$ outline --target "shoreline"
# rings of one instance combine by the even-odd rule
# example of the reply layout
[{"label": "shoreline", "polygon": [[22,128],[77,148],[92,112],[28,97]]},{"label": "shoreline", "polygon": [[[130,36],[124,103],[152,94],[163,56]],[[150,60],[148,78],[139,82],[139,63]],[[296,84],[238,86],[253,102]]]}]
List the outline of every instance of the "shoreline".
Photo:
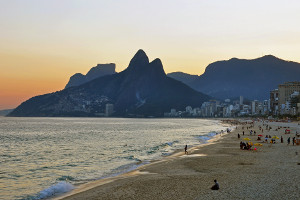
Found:
[{"label": "shoreline", "polygon": [[[75,186],[75,189],[72,190],[68,192],[56,195],[55,196],[46,198],[47,199],[60,200],[86,191],[105,184],[113,182],[117,180],[140,175],[147,174],[147,172],[142,172],[141,169],[142,169],[149,166],[157,164],[161,162],[165,162],[171,159],[175,159],[185,155],[184,151],[181,149],[177,149],[168,155],[164,156],[163,156],[159,159],[150,160],[149,162],[145,162],[145,164],[141,163],[137,163],[135,168],[133,169],[125,170],[124,172],[116,175],[113,174],[107,177],[103,177],[99,179],[95,180]],[[208,140],[201,144],[188,148],[189,156],[196,150],[203,147],[214,144],[215,142],[219,140],[224,136],[228,134],[225,130],[222,134],[219,133],[213,136]],[[233,127],[233,125],[227,122],[232,120],[227,120],[215,119],[220,122],[219,123],[223,125],[226,130],[226,127],[231,128]]]},{"label": "shoreline", "polygon": [[[249,199],[253,198],[260,199],[295,199],[300,198],[299,193],[299,180],[296,173],[299,168],[299,156],[295,155],[295,151],[300,153],[299,146],[286,145],[286,136],[283,129],[276,131],[272,129],[267,133],[272,136],[276,135],[279,137],[283,135],[285,140],[283,144],[281,143],[272,144],[268,143],[262,143],[263,146],[257,146],[257,151],[240,150],[239,145],[240,139],[237,138],[237,134],[242,132],[241,125],[236,130],[207,145],[192,149],[191,154],[183,156],[184,152],[180,152],[175,156],[145,165],[133,171],[111,179],[92,182],[79,190],[74,190],[70,192],[54,198],[55,199],[165,199],[203,199],[207,198],[236,199]],[[218,180],[221,189],[218,191],[212,191],[209,189],[212,184],[214,179]],[[249,131],[245,129],[245,137],[249,137],[255,144],[257,136],[249,136]],[[258,127],[262,123],[255,123],[255,127],[251,129],[256,131],[258,135],[260,133]],[[295,127],[291,127],[293,133],[296,131],[300,132],[300,126],[295,124]],[[289,123],[276,123],[284,126]],[[271,126],[275,127],[273,121]]]}]

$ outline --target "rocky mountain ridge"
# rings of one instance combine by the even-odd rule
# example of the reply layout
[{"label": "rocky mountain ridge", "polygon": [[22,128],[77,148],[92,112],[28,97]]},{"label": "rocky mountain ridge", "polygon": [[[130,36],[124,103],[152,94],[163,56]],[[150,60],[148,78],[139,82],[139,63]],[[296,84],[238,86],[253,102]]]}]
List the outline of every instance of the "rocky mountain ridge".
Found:
[{"label": "rocky mountain ridge", "polygon": [[9,116],[98,116],[105,111],[106,104],[113,104],[115,113],[112,116],[133,117],[139,116],[146,117],[162,117],[164,113],[173,108],[180,110],[184,110],[186,106],[200,107],[203,102],[209,100],[210,97],[194,90],[181,82],[168,77],[165,74],[161,60],[157,58],[151,62],[143,50],[139,50],[131,60],[128,67],[122,72],[97,78],[82,85],[72,87],[53,93],[34,97],[23,103],[12,112]]},{"label": "rocky mountain ridge", "polygon": [[208,65],[204,73],[200,76],[187,74],[179,72],[169,74],[167,75],[188,85],[192,88],[196,90],[219,99],[223,99],[242,96],[251,100],[262,100],[269,99],[270,91],[278,87],[279,84],[290,81],[300,81],[300,63],[283,60],[271,55],[267,55],[259,58],[250,60],[233,58],[229,60],[222,61],[218,61]]},{"label": "rocky mountain ridge", "polygon": [[74,86],[78,86],[88,82],[92,80],[106,75],[110,75],[116,73],[115,69],[116,67],[114,63],[111,63],[107,64],[96,64],[98,65],[90,69],[88,73],[86,75],[80,74],[82,73],[77,73],[70,77],[70,78],[65,88],[73,87]]}]

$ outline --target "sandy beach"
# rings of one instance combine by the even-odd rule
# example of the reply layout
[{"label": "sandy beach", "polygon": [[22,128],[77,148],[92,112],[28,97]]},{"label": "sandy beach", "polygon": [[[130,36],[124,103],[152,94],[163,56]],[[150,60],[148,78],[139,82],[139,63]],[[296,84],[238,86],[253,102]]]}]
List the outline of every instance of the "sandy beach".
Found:
[{"label": "sandy beach", "polygon": [[[175,154],[164,159],[141,167],[134,171],[115,177],[96,181],[80,186],[71,192],[54,199],[75,200],[87,199],[91,200],[102,199],[220,199],[300,199],[300,161],[299,157],[300,151],[300,145],[287,144],[288,137],[294,138],[296,131],[300,134],[300,126],[296,123],[287,123],[271,122],[267,124],[273,128],[269,132],[261,122],[256,122],[252,128],[246,129],[251,125],[239,125],[233,132],[219,136],[208,145],[203,145],[189,150],[189,155],[184,155],[183,151]],[[240,142],[246,137],[251,139],[252,143],[259,143],[263,146],[252,146],[257,150],[240,150]],[[256,141],[258,134],[283,137],[283,144],[278,138],[275,144],[263,143],[264,136],[261,141]],[[217,179],[221,189],[214,191],[209,188],[214,184],[214,179]],[[291,134],[285,134],[285,128],[276,129],[280,126],[287,127],[291,130]],[[250,130],[256,131],[256,135],[250,135]],[[259,130],[259,126],[263,128],[263,132]],[[238,139],[237,133],[242,136]],[[241,134],[244,130],[245,135]]]}]

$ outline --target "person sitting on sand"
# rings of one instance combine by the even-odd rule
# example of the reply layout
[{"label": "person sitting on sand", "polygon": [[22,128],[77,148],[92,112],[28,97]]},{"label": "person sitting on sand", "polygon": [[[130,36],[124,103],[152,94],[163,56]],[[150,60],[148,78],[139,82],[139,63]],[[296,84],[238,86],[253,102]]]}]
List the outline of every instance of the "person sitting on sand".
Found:
[{"label": "person sitting on sand", "polygon": [[213,190],[219,190],[219,185],[216,179],[214,180],[215,184],[210,188]]},{"label": "person sitting on sand", "polygon": [[265,137],[265,142],[268,143],[268,136]]},{"label": "person sitting on sand", "polygon": [[271,140],[272,145],[273,144],[275,143],[275,139],[273,137]]},{"label": "person sitting on sand", "polygon": [[244,147],[242,140],[240,143],[240,149],[243,149],[243,145]]},{"label": "person sitting on sand", "polygon": [[243,142],[243,149],[246,150],[247,150],[247,146],[245,142]]},{"label": "person sitting on sand", "polygon": [[260,141],[262,139],[258,136],[257,140]]},{"label": "person sitting on sand", "polygon": [[247,147],[247,150],[251,150],[251,146],[252,147],[250,143],[248,141],[247,145],[246,149]]}]

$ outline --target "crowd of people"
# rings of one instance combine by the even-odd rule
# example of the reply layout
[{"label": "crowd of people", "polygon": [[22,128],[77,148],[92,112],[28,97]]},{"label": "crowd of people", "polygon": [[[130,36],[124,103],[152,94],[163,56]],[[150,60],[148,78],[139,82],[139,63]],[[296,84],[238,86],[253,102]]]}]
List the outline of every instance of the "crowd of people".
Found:
[{"label": "crowd of people", "polygon": [[253,146],[252,142],[248,142],[246,143],[242,141],[240,143],[240,149],[245,150],[251,150],[252,146]]},{"label": "crowd of people", "polygon": [[[279,142],[284,143],[284,139],[282,135],[280,138],[275,135],[273,137],[269,134],[264,134],[265,136],[262,135],[264,130],[265,130],[268,132],[273,128],[268,124],[263,122],[261,123],[263,124],[258,126],[260,134],[258,134],[257,139],[255,140],[260,141],[263,143],[268,143],[275,144],[278,138],[281,141]],[[247,129],[247,133],[249,130],[249,136],[256,136],[257,132],[254,130],[254,122],[255,121],[251,122],[244,123],[242,127],[241,126],[243,136],[245,135],[245,131],[243,130]],[[245,150],[252,150],[253,143],[248,141],[248,142],[241,141],[240,144],[240,149]],[[299,135],[297,131],[295,137],[288,137],[287,142],[288,146],[291,142],[293,145],[297,144],[297,142],[296,137],[300,137],[300,133]],[[285,134],[290,134],[290,130],[288,129],[291,127],[283,127],[279,126],[274,130],[277,131],[281,129],[281,128],[285,128]],[[241,138],[241,134],[239,133],[237,134],[239,140]],[[262,146],[262,144],[258,144],[260,143],[254,145],[258,146]],[[244,138],[244,140],[250,140],[250,138]],[[261,138],[264,137],[264,140]]]}]

